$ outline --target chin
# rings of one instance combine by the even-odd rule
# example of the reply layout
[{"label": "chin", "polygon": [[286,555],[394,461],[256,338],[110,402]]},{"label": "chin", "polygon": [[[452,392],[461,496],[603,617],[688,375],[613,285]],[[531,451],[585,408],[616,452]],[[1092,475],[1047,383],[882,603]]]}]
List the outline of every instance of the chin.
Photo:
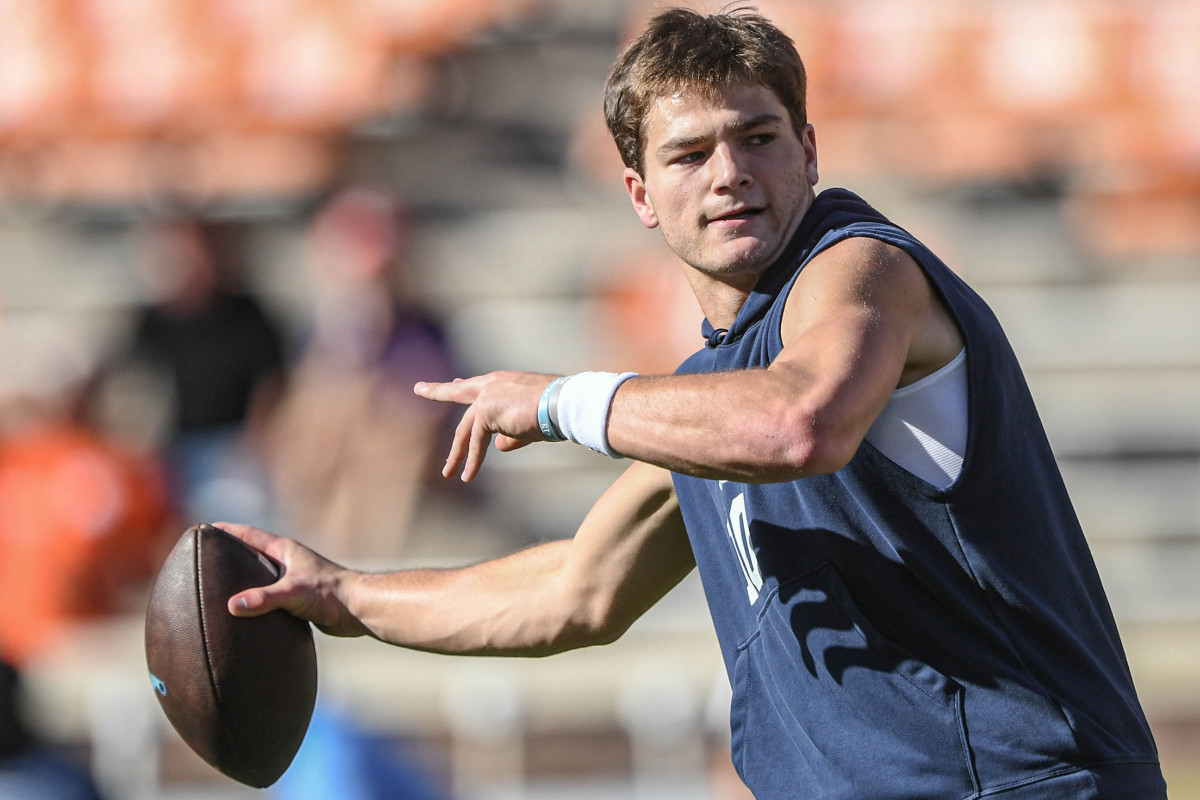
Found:
[{"label": "chin", "polygon": [[699,271],[716,277],[752,274],[757,275],[771,265],[778,252],[766,242],[748,237],[743,237],[716,243],[709,243],[707,247],[696,248],[686,252],[676,251],[678,257],[683,261]]},{"label": "chin", "polygon": [[774,251],[769,251],[764,245],[758,244],[753,247],[729,251],[722,254],[720,265],[715,271],[726,274],[743,274],[760,272],[769,267],[774,257]]}]

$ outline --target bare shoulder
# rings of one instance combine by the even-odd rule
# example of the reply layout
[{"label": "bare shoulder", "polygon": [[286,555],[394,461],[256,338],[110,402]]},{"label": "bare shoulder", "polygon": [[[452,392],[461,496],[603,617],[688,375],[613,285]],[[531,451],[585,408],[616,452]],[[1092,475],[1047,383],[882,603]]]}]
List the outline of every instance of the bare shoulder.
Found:
[{"label": "bare shoulder", "polygon": [[910,343],[900,385],[911,383],[949,363],[963,348],[963,340],[952,317],[922,269],[909,254],[899,247],[868,237],[853,237],[836,244],[814,257],[797,279],[787,300],[782,331],[785,342],[805,327],[831,315],[837,316],[860,315],[867,325],[905,333]]},{"label": "bare shoulder", "polygon": [[797,279],[796,286],[819,287],[832,296],[878,304],[910,305],[917,309],[932,300],[932,290],[921,269],[908,253],[893,245],[873,238],[854,237],[835,244],[814,257]]}]

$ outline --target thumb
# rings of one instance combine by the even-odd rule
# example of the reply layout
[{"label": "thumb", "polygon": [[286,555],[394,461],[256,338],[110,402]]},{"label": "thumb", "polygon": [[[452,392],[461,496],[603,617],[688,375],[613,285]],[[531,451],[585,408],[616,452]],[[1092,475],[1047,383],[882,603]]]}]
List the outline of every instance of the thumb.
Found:
[{"label": "thumb", "polygon": [[511,452],[531,444],[532,440],[522,440],[511,437],[504,434],[496,434],[494,441],[496,449],[501,452]]},{"label": "thumb", "polygon": [[230,597],[227,603],[228,609],[233,616],[240,617],[253,617],[260,616],[283,606],[287,595],[278,588],[278,584],[273,584],[269,586],[257,587],[239,592]]}]

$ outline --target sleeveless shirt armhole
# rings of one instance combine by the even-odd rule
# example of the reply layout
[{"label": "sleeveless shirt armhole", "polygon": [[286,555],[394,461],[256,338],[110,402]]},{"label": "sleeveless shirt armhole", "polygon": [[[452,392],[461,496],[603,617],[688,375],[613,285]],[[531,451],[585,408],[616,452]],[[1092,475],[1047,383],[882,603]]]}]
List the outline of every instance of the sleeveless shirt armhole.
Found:
[{"label": "sleeveless shirt armhole", "polygon": [[969,430],[967,386],[966,353],[965,347],[953,360],[935,372],[907,386],[895,390],[884,409],[872,424],[864,438],[891,461],[940,489],[945,489],[953,484],[961,472]]}]

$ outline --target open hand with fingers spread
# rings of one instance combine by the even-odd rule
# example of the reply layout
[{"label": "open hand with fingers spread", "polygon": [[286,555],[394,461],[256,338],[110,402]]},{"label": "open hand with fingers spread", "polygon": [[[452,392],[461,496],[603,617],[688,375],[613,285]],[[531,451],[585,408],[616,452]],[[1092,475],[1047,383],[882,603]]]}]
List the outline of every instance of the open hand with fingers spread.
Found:
[{"label": "open hand with fingers spread", "polygon": [[437,401],[458,403],[467,407],[456,429],[453,443],[442,473],[446,478],[460,472],[463,481],[471,481],[478,473],[491,440],[495,435],[497,449],[504,452],[515,450],[532,442],[546,440],[538,426],[537,410],[540,397],[555,376],[535,373],[517,372],[494,372],[486,375],[444,383],[417,383],[413,389],[418,396]]}]

